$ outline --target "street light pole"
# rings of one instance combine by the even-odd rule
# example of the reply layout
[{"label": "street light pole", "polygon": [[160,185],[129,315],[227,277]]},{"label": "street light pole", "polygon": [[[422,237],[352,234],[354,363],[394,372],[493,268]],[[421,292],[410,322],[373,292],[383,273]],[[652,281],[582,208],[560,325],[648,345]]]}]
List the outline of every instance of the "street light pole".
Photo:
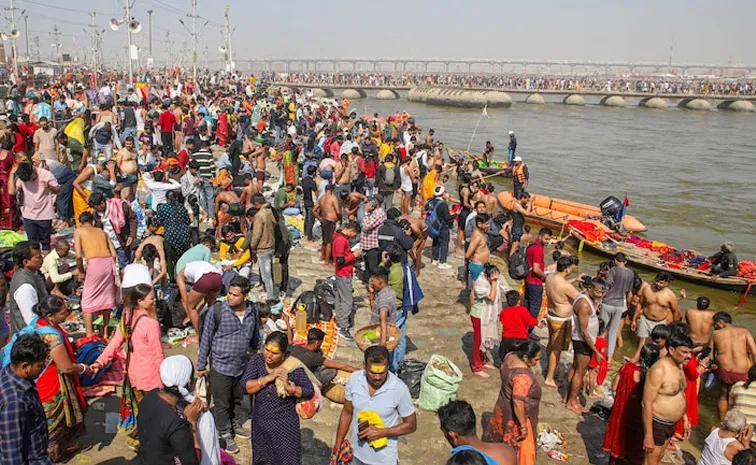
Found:
[{"label": "street light pole", "polygon": [[196,22],[197,16],[196,12],[197,6],[197,0],[192,0],[192,30],[193,52],[193,62],[192,60],[193,69],[192,73],[193,79],[193,83],[196,87],[197,79],[197,59],[198,61],[197,44]]},{"label": "street light pole", "polygon": [[129,78],[128,83],[133,85],[133,71],[132,54],[132,42],[130,25],[131,17],[131,5],[130,0],[125,0],[126,16],[127,35],[128,41],[128,66]]},{"label": "street light pole", "polygon": [[149,50],[150,58],[154,57],[153,56],[153,52],[152,33],[152,18],[153,10],[147,10],[148,16],[149,38]]},{"label": "street light pole", "polygon": [[25,32],[26,52],[27,60],[31,59],[30,58],[29,34],[28,25],[28,15],[24,15],[25,28]]},{"label": "street light pole", "polygon": [[17,32],[15,20],[15,13],[14,0],[10,0],[11,21],[12,45],[12,50],[14,69],[14,73],[17,80],[19,79],[18,66],[17,46],[17,42],[16,38]]}]

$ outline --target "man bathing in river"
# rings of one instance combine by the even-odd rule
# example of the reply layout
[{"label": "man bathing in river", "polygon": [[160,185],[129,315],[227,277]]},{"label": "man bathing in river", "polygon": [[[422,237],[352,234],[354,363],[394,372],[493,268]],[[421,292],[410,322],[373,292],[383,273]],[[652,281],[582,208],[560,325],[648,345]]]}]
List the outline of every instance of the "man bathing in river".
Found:
[{"label": "man bathing in river", "polygon": [[641,348],[642,348],[654,327],[665,324],[671,320],[681,320],[681,314],[677,298],[673,291],[667,287],[672,280],[671,274],[665,271],[657,273],[653,284],[644,283],[639,291],[641,310],[635,314],[631,327],[636,333],[639,338],[638,348],[631,362],[638,362]]},{"label": "man bathing in river", "polygon": [[714,322],[713,318],[716,312],[708,310],[710,303],[710,299],[704,296],[697,298],[695,309],[690,309],[685,312],[685,319],[690,329],[691,338],[696,346],[708,346],[710,339],[710,333]]},{"label": "man bathing in river", "polygon": [[720,385],[720,396],[717,403],[718,416],[721,420],[727,411],[730,392],[733,385],[739,381],[748,382],[749,361],[756,363],[756,343],[751,333],[746,329],[733,326],[731,316],[724,312],[718,312],[713,317],[714,331],[711,338],[711,345],[717,377]]},{"label": "man bathing in river", "polygon": [[578,291],[575,287],[567,278],[573,270],[573,257],[563,256],[556,261],[556,272],[550,274],[546,277],[545,285],[548,307],[547,321],[549,338],[547,349],[548,358],[547,367],[547,373],[544,385],[552,387],[557,387],[554,377],[559,362],[561,351],[570,349],[572,327],[571,322],[573,310],[572,306],[575,299],[578,295]]},{"label": "man bathing in river", "polygon": [[652,365],[647,374],[643,392],[642,409],[644,432],[643,446],[645,455],[644,465],[655,465],[659,464],[669,443],[675,432],[677,422],[683,419],[683,441],[690,435],[690,424],[686,415],[685,378],[682,367],[689,362],[692,353],[693,343],[685,333],[674,333],[667,340],[668,355],[662,358]]}]

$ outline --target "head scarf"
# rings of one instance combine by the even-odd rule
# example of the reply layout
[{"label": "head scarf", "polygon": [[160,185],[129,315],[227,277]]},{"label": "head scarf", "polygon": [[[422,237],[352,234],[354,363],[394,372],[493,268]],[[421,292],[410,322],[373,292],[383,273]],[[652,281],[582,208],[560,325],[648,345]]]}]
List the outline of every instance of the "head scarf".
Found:
[{"label": "head scarf", "polygon": [[160,375],[162,383],[166,387],[176,387],[186,402],[193,402],[194,396],[186,389],[190,383],[193,373],[193,365],[189,358],[183,355],[175,355],[164,359],[160,366]]}]

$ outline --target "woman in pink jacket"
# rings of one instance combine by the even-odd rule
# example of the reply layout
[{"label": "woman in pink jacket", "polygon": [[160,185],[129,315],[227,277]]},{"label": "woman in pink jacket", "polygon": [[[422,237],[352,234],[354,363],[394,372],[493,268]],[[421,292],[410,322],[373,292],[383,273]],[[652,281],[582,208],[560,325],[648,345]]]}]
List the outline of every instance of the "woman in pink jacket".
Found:
[{"label": "woman in pink jacket", "polygon": [[91,365],[91,371],[95,373],[105,365],[109,363],[124,349],[126,360],[126,373],[121,401],[121,421],[118,427],[120,431],[127,433],[126,444],[135,449],[138,445],[136,422],[137,405],[146,391],[163,388],[160,375],[160,365],[164,358],[160,328],[156,312],[156,301],[154,291],[149,284],[138,284],[132,288],[124,289],[123,301],[126,307],[119,328],[95,363]]}]

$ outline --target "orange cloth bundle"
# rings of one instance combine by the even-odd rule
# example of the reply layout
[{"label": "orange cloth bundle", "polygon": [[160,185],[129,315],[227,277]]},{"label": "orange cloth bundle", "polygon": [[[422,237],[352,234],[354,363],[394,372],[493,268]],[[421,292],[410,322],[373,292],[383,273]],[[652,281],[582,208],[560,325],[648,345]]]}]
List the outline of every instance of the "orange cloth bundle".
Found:
[{"label": "orange cloth bundle", "polygon": [[738,268],[738,276],[748,279],[756,279],[756,261],[740,261]]},{"label": "orange cloth bundle", "polygon": [[593,222],[570,220],[567,223],[567,227],[577,229],[589,242],[603,242],[606,232]]}]

